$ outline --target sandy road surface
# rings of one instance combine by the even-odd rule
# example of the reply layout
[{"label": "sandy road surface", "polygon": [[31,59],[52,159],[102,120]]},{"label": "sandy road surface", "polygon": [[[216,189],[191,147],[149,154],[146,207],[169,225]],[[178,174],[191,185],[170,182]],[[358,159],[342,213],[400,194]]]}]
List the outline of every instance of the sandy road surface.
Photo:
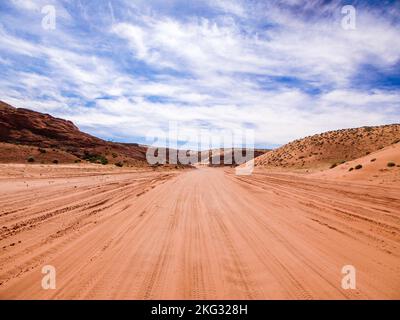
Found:
[{"label": "sandy road surface", "polygon": [[[16,179],[11,185],[8,179],[0,179],[0,298],[49,299],[84,299],[107,298],[134,299],[239,299],[400,298],[400,188],[322,181],[281,174],[268,174],[260,172],[248,177],[235,176],[231,170],[205,168],[178,173],[166,172],[125,173],[69,177]],[[57,273],[57,290],[43,290],[41,286],[41,267],[48,264],[55,266]],[[357,290],[342,290],[341,285],[341,267],[351,264],[357,269]]]}]

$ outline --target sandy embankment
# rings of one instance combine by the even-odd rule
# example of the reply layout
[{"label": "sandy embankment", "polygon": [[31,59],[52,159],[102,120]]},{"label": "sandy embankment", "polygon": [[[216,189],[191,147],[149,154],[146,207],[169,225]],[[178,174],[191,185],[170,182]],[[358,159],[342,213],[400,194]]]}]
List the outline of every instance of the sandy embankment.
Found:
[{"label": "sandy embankment", "polygon": [[[205,168],[180,172],[166,172],[113,170],[109,172],[66,169],[57,174],[30,167],[24,173],[0,166],[0,298],[49,299],[71,298],[76,299],[118,298],[125,299],[321,299],[400,298],[400,188],[396,186],[378,186],[349,182],[327,181],[284,174],[271,174],[259,171],[248,177],[235,176],[231,170]],[[48,264],[55,266],[57,271],[57,290],[43,290],[41,286],[41,267]],[[341,268],[349,263],[357,269],[357,290],[342,290],[341,285]]]}]

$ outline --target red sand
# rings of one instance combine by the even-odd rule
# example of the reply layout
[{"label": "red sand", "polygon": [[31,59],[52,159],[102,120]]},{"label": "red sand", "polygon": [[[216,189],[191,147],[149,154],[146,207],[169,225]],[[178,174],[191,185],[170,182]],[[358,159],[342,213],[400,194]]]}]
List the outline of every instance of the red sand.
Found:
[{"label": "red sand", "polygon": [[[50,167],[1,165],[0,173],[0,298],[47,299],[253,299],[400,299],[400,185],[382,186],[357,182],[327,181],[288,174],[273,174],[258,170],[251,176],[235,176],[232,169],[205,168],[179,172],[129,171],[104,168],[59,166],[49,171]],[[345,290],[341,288],[342,266],[351,264],[357,269],[357,290]],[[57,290],[45,290],[41,288],[42,266],[52,264],[57,270]]]}]

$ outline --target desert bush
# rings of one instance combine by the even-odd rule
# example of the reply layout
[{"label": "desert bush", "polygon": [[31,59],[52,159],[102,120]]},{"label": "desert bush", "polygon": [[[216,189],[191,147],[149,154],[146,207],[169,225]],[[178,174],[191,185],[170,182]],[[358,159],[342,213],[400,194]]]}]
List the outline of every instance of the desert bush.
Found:
[{"label": "desert bush", "polygon": [[114,164],[116,165],[115,166],[119,167],[123,167],[123,163],[119,162],[118,162]]},{"label": "desert bush", "polygon": [[46,153],[46,150],[42,148],[38,148],[38,151],[43,154]]},{"label": "desert bush", "polygon": [[370,151],[368,151],[367,150],[366,155],[369,155],[370,153]]},{"label": "desert bush", "polygon": [[56,159],[55,158],[52,162],[54,163],[52,164],[58,164],[60,162]]},{"label": "desert bush", "polygon": [[393,162],[388,162],[387,165],[389,167],[393,167],[397,165]]},{"label": "desert bush", "polygon": [[34,157],[31,156],[27,158],[27,162],[31,163],[35,162],[35,161]]},{"label": "desert bush", "polygon": [[81,160],[77,159],[73,162],[77,163],[81,163]]},{"label": "desert bush", "polygon": [[338,165],[335,163],[334,163],[330,166],[330,169],[334,168]]},{"label": "desert bush", "polygon": [[374,162],[376,161],[376,158],[374,158],[369,161]]},{"label": "desert bush", "polygon": [[108,164],[108,162],[107,158],[102,155],[94,154],[88,153],[90,152],[85,151],[84,153],[84,157],[83,158],[88,161],[94,163],[100,163],[104,165]]},{"label": "desert bush", "polygon": [[352,166],[351,169],[350,167],[348,171],[353,171],[354,169]]},{"label": "desert bush", "polygon": [[112,157],[115,158],[119,157],[118,156],[116,153],[112,153]]},{"label": "desert bush", "polygon": [[358,170],[362,168],[362,165],[360,164],[358,165],[357,166],[356,164],[355,169]]}]

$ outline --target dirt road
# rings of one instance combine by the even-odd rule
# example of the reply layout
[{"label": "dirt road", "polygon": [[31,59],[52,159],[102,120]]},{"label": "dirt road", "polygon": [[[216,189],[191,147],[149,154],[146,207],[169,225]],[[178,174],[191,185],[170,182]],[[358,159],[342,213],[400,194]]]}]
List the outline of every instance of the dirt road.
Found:
[{"label": "dirt road", "polygon": [[[40,176],[0,180],[0,298],[47,299],[320,299],[400,298],[400,188],[324,181],[281,174],[269,174],[260,172],[248,177],[235,176],[232,170],[206,168],[181,172],[110,173],[53,177]],[[346,264],[356,267],[356,290],[341,289],[342,269]],[[56,269],[56,290],[44,290],[41,286],[43,265],[53,265]]]}]

